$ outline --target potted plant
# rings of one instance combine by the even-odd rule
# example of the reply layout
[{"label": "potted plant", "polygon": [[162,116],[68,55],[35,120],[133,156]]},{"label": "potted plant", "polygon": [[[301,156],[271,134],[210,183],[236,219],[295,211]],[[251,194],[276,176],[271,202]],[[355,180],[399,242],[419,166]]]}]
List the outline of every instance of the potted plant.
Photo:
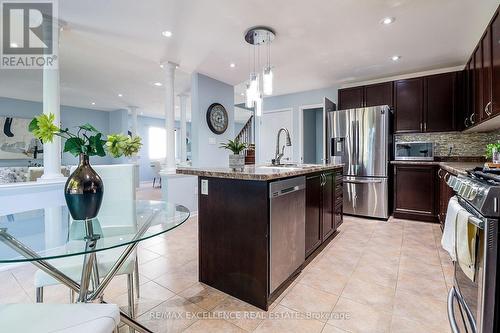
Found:
[{"label": "potted plant", "polygon": [[500,142],[495,143],[489,144],[486,147],[486,158],[491,159],[492,159],[493,164],[499,164],[500,162]]},{"label": "potted plant", "polygon": [[248,145],[239,141],[238,138],[234,140],[230,140],[226,143],[221,143],[220,148],[229,149],[233,154],[229,156],[229,167],[233,169],[243,170],[245,163],[245,156],[240,153],[248,147]]},{"label": "potted plant", "polygon": [[101,206],[104,190],[102,179],[99,176],[92,168],[89,162],[89,156],[99,156],[103,157],[107,154],[115,158],[123,156],[132,156],[136,154],[142,145],[141,138],[137,136],[133,137],[121,134],[112,134],[103,139],[103,134],[94,127],[88,123],[77,127],[76,133],[70,132],[68,128],[63,129],[54,124],[55,116],[52,114],[42,114],[32,119],[29,125],[29,130],[37,138],[44,142],[53,142],[54,136],[58,136],[65,140],[63,151],[79,157],[79,164],[77,168],[69,177],[65,185],[65,197],[68,208],[71,215],[75,220],[86,220],[96,217]]}]

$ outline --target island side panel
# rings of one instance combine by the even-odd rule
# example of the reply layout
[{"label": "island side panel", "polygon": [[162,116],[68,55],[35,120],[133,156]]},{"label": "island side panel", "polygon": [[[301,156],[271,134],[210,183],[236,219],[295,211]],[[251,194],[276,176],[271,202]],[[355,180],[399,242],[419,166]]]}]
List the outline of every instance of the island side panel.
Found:
[{"label": "island side panel", "polygon": [[[199,280],[204,283],[263,309],[267,309],[268,287],[268,263],[269,243],[268,239],[269,217],[268,182],[205,177],[199,177],[199,199],[198,203],[199,237]],[[208,180],[208,195],[201,194],[201,180]]]}]

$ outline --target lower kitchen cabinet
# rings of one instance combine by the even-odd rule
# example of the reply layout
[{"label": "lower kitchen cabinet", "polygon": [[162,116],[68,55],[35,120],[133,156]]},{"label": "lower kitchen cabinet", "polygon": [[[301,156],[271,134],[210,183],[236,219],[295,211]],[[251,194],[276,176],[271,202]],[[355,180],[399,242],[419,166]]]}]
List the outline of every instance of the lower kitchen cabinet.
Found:
[{"label": "lower kitchen cabinet", "polygon": [[317,248],[333,234],[342,223],[343,218],[342,201],[342,175],[341,171],[333,172],[320,173],[311,175],[306,178],[306,210],[305,233],[305,251],[306,257],[313,253]]},{"label": "lower kitchen cabinet", "polygon": [[446,180],[452,175],[444,169],[439,169],[437,174],[439,183],[439,206],[438,219],[441,225],[441,228],[444,228],[446,217],[447,212],[448,204],[450,200],[455,194],[452,188],[447,185]]},{"label": "lower kitchen cabinet", "polygon": [[305,233],[305,251],[306,257],[312,253],[322,243],[321,222],[322,209],[321,208],[322,178],[320,174],[317,174],[306,177],[306,210]]},{"label": "lower kitchen cabinet", "polygon": [[394,167],[394,218],[410,219],[433,222],[438,222],[437,200],[438,186],[436,179],[437,166],[433,165],[399,165],[397,163]]}]

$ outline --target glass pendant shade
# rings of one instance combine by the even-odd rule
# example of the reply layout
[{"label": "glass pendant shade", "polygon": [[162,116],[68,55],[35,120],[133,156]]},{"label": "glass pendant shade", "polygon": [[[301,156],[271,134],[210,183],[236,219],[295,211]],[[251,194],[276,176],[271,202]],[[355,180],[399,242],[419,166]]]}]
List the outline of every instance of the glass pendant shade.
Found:
[{"label": "glass pendant shade", "polygon": [[246,98],[245,105],[248,109],[249,108],[253,107],[253,101],[250,88],[250,84],[247,84],[246,87],[245,96]]},{"label": "glass pendant shade", "polygon": [[256,100],[255,101],[255,113],[257,117],[263,116],[262,115],[262,102],[263,100],[261,95],[258,95]]},{"label": "glass pendant shade", "polygon": [[266,95],[272,95],[273,91],[273,74],[272,70],[270,66],[269,66],[265,68],[263,74],[263,93]]}]

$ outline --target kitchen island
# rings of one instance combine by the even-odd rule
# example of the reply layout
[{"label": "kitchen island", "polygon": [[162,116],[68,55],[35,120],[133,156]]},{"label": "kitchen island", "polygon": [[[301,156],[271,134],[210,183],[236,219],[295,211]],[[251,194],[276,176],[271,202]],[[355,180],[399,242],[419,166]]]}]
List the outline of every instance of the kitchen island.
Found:
[{"label": "kitchen island", "polygon": [[285,288],[289,283],[303,268],[305,260],[334,237],[336,229],[342,222],[342,165],[297,165],[276,167],[272,166],[246,166],[243,171],[237,171],[227,168],[178,168],[176,173],[198,176],[199,270],[199,281],[267,311],[269,305]]}]

